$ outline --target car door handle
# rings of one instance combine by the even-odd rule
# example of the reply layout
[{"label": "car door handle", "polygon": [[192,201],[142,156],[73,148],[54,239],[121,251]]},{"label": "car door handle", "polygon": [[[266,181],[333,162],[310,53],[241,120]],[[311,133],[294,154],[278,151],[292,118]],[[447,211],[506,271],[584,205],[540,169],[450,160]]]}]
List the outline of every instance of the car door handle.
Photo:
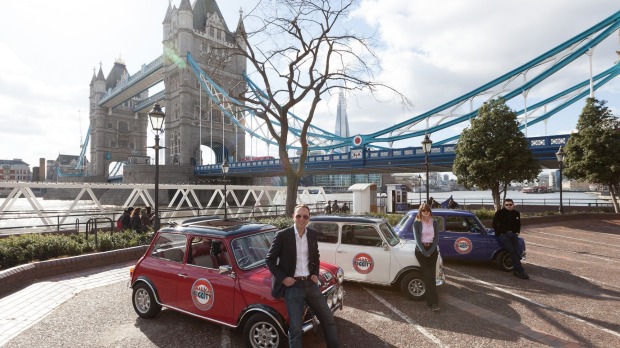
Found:
[{"label": "car door handle", "polygon": [[178,276],[185,278],[188,278],[188,275],[183,273],[179,273]]},{"label": "car door handle", "polygon": [[346,253],[348,252],[344,251],[339,250],[339,251],[336,252],[338,253]]}]

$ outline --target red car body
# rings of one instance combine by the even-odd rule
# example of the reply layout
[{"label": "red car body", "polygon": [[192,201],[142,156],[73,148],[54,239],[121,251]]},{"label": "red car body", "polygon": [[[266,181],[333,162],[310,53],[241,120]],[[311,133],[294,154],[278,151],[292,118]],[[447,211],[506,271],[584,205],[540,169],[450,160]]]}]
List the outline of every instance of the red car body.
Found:
[{"label": "red car body", "polygon": [[[163,307],[229,327],[242,327],[246,346],[285,346],[289,320],[284,300],[271,297],[272,276],[265,264],[265,256],[277,229],[271,225],[199,218],[186,221],[179,226],[163,228],[155,234],[152,243],[131,272],[131,285],[133,292],[132,301],[137,314],[144,318],[154,318]],[[342,270],[338,266],[321,262],[320,287],[332,311],[342,309],[344,293],[342,282],[344,278]],[[318,321],[309,309],[304,320],[303,330],[307,331],[317,326]]]}]

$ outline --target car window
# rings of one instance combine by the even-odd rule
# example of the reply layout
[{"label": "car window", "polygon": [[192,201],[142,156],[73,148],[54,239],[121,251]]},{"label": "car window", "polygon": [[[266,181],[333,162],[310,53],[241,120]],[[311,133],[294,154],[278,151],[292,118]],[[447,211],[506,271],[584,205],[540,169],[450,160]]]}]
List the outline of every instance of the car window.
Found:
[{"label": "car window", "polygon": [[232,241],[231,245],[235,261],[240,268],[245,269],[253,268],[265,264],[265,257],[272,243],[276,231],[271,231],[264,233],[260,233],[238,238]]},{"label": "car window", "polygon": [[310,223],[309,227],[317,231],[317,241],[320,242],[336,244],[338,240],[338,232],[339,228],[337,223],[332,223],[314,222],[316,223]]},{"label": "car window", "polygon": [[400,239],[388,223],[382,223],[380,226],[380,230],[384,237],[387,242],[392,246],[394,246],[399,243]]},{"label": "car window", "polygon": [[415,219],[415,215],[405,214],[401,219],[396,225],[395,227],[400,229],[401,228],[411,219]]},{"label": "car window", "polygon": [[220,240],[201,237],[192,237],[190,243],[190,249],[188,254],[187,263],[196,266],[217,269],[221,266],[229,264],[224,242]]},{"label": "car window", "polygon": [[445,218],[445,226],[446,230],[452,232],[456,232],[469,233],[472,227],[473,227],[466,217],[458,216],[450,216]]},{"label": "car window", "polygon": [[383,241],[374,225],[357,225],[351,224],[349,225],[343,225],[342,230],[342,240],[341,244],[357,245],[364,246],[381,246]]},{"label": "car window", "polygon": [[444,217],[440,216],[434,216],[435,220],[437,221],[438,227],[439,232],[445,231],[446,229],[446,223],[444,219]]},{"label": "car window", "polygon": [[173,233],[161,233],[158,237],[151,254],[151,256],[165,259],[177,262],[183,262],[185,256],[186,246],[186,239],[185,235]]}]

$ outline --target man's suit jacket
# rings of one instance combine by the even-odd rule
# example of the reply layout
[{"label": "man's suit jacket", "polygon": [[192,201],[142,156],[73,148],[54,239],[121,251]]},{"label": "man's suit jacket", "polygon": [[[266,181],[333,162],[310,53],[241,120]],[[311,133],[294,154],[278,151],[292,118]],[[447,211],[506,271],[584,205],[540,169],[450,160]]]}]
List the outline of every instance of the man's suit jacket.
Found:
[{"label": "man's suit jacket", "polygon": [[[266,264],[273,276],[272,283],[272,296],[275,298],[282,298],[285,287],[281,282],[287,277],[293,277],[296,269],[296,243],[295,230],[292,226],[276,233],[271,246],[266,256]],[[317,240],[317,234],[315,230],[306,227],[307,240],[308,242],[309,263],[308,267],[311,275],[319,275],[320,265],[320,257]]]}]

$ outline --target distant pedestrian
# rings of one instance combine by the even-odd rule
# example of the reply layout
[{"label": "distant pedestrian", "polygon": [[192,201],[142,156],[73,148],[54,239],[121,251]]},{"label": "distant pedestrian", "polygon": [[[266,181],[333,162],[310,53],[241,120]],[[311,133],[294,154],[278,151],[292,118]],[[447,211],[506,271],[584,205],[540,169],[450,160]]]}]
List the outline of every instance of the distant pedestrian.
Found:
[{"label": "distant pedestrian", "polygon": [[133,207],[129,207],[127,208],[126,208],[123,214],[121,222],[122,222],[122,230],[132,229],[131,228],[131,215],[134,209]]},{"label": "distant pedestrian", "polygon": [[520,233],[521,226],[520,217],[520,212],[514,209],[514,203],[512,199],[504,199],[504,206],[495,213],[492,224],[495,231],[495,236],[510,255],[513,266],[513,274],[522,279],[529,279],[529,277],[522,266],[520,260],[522,259],[520,250],[518,237]]},{"label": "distant pedestrian", "polygon": [[324,208],[326,214],[330,214],[332,213],[331,202],[332,201],[328,201]]},{"label": "distant pedestrian", "polygon": [[453,198],[451,196],[448,202],[448,208],[451,209],[455,209],[459,208],[459,204],[455,202]]},{"label": "distant pedestrian", "polygon": [[334,213],[335,214],[340,212],[340,208],[338,204],[338,202],[339,201],[335,200],[331,208],[332,213]]},{"label": "distant pedestrian", "polygon": [[141,209],[141,223],[144,231],[145,231],[149,230],[152,226],[152,222],[150,218],[150,214],[148,212],[148,207]]},{"label": "distant pedestrian", "polygon": [[429,197],[427,204],[432,208],[440,208],[440,204],[432,197]]},{"label": "distant pedestrian", "polygon": [[349,213],[350,210],[347,204],[347,202],[344,202],[341,208],[341,212],[344,213]]},{"label": "distant pedestrian", "polygon": [[134,232],[138,233],[142,233],[143,231],[143,227],[141,217],[141,208],[137,208],[133,210],[131,217],[131,229],[135,231]]}]

